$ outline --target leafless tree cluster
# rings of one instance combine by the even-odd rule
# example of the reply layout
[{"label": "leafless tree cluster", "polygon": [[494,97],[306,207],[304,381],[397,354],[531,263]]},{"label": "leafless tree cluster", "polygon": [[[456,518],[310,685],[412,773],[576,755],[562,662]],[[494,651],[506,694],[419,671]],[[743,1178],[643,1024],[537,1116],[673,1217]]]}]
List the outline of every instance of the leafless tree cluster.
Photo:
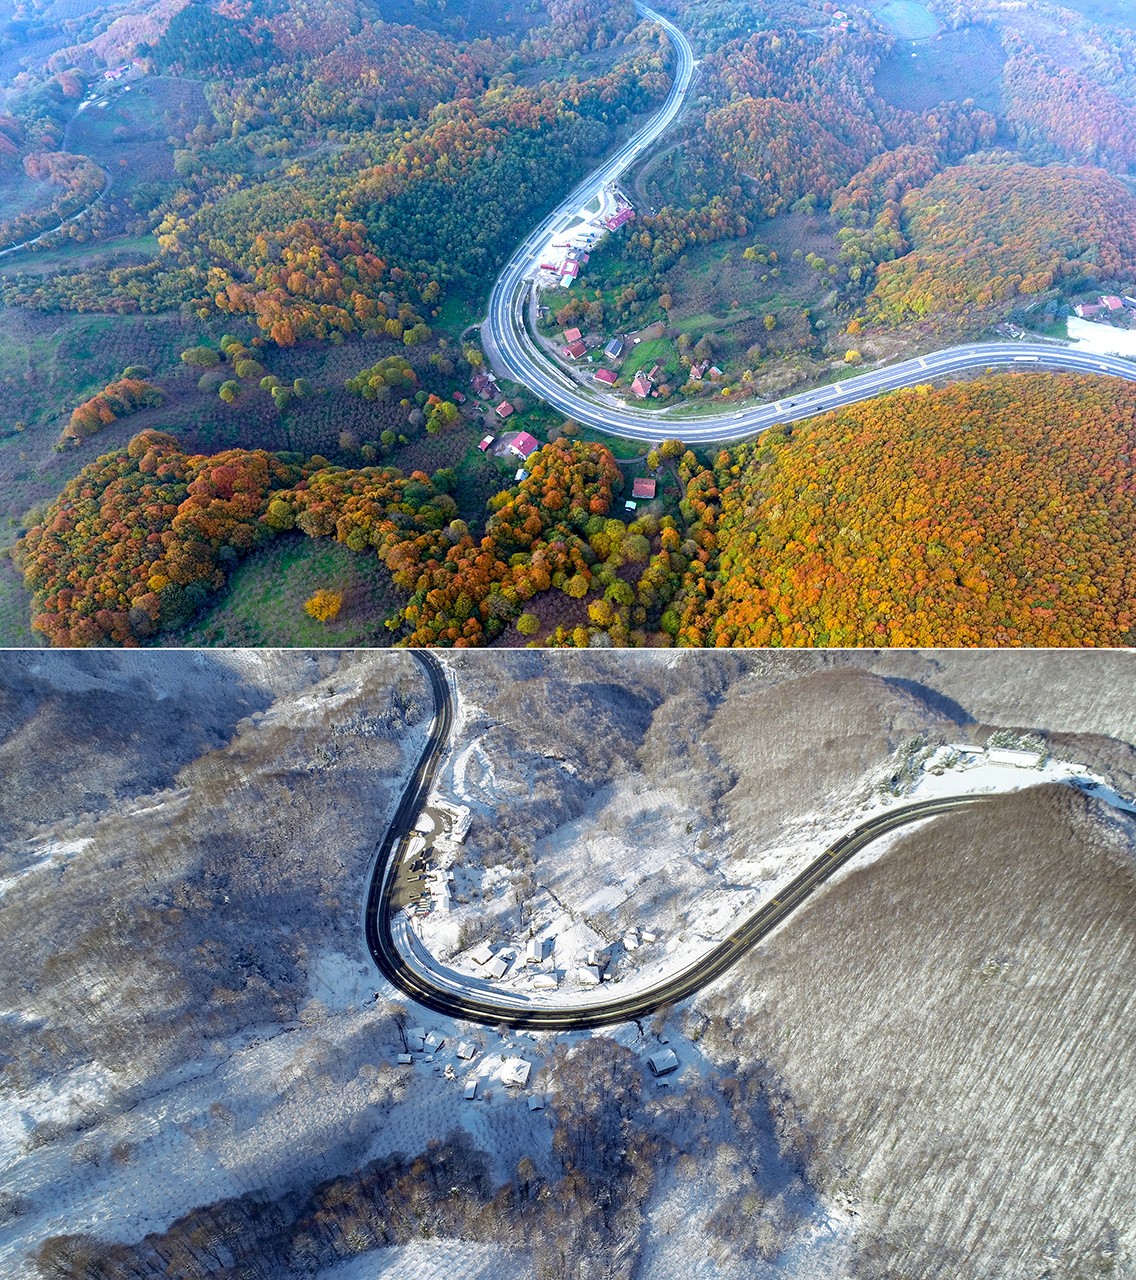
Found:
[{"label": "leafless tree cluster", "polygon": [[1136,937],[1131,928],[1136,895],[1133,825],[1066,787],[1009,794],[979,810],[958,812],[908,836],[889,856],[835,883],[818,896],[792,929],[775,936],[728,987],[706,998],[706,1043],[722,1054],[765,1063],[789,1096],[781,1125],[782,1145],[800,1153],[811,1181],[856,1205],[864,1220],[860,1275],[874,1278],[973,1276],[1012,1280],[1044,1274],[1089,1275],[1116,1266],[1132,1245],[1128,1214],[1136,1162],[1130,1103],[1136,1056],[1132,1014],[1136,1004]]}]

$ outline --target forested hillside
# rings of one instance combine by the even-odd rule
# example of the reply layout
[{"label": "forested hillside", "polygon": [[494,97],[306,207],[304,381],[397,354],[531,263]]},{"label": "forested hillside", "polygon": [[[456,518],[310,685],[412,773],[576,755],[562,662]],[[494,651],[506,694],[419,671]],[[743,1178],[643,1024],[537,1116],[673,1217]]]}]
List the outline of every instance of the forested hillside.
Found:
[{"label": "forested hillside", "polygon": [[538,641],[572,645],[1123,645],[1136,632],[1136,564],[1129,552],[1136,526],[1136,387],[1099,377],[1010,374],[935,390],[922,386],[832,413],[702,460],[674,440],[647,461],[682,494],[620,519],[623,473],[607,447],[562,437],[532,455],[522,477],[490,499],[487,513],[462,509],[450,492],[454,476],[380,466],[338,467],[323,459],[240,450],[191,457],[170,436],[150,431],[86,467],[17,546],[17,557],[35,600],[35,627],[55,644],[139,643],[185,625],[224,585],[237,562],[276,537],[333,539],[358,556],[377,556],[399,594],[400,606],[386,620],[386,636],[419,645]]}]

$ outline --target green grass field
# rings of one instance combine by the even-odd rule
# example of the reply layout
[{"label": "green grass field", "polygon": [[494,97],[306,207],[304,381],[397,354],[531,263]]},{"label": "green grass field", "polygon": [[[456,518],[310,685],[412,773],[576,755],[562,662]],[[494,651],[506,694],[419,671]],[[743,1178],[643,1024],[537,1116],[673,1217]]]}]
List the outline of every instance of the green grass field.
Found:
[{"label": "green grass field", "polygon": [[[329,539],[310,539],[301,534],[282,535],[241,564],[233,574],[224,596],[184,632],[162,637],[165,644],[192,646],[268,646],[297,647],[382,646],[391,644],[391,635],[382,623],[402,600],[374,553],[355,553]],[[317,622],[304,611],[304,602],[320,587],[343,591],[344,603],[339,617],[328,623]]]}]

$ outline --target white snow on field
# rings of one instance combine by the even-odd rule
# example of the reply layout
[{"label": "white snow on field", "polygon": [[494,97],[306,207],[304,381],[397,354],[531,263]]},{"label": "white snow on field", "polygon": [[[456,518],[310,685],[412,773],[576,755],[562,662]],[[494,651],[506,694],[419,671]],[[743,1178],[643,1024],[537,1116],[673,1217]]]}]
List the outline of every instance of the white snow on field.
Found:
[{"label": "white snow on field", "polygon": [[1071,315],[1067,322],[1067,334],[1073,345],[1079,350],[1097,354],[1136,358],[1136,331],[1118,329]]},{"label": "white snow on field", "polygon": [[[1072,783],[1113,805],[1136,811],[1081,764],[1045,758],[1035,752],[946,745],[928,753],[912,779],[892,790],[886,781],[896,770],[898,757],[889,758],[875,775],[861,780],[825,813],[804,815],[776,846],[762,848],[758,840],[743,858],[735,856],[726,832],[698,830],[696,822],[682,823],[686,812],[677,796],[649,785],[638,774],[612,782],[585,815],[540,840],[534,850],[536,890],[527,903],[530,914],[525,928],[497,947],[497,953],[512,958],[507,972],[495,981],[467,955],[452,956],[460,919],[474,916],[507,890],[504,867],[493,868],[482,881],[482,901],[446,916],[396,920],[395,939],[408,960],[446,990],[487,994],[519,1008],[605,1002],[654,986],[691,967],[847,830],[874,814],[900,804],[950,795],[999,793],[1047,783]],[[911,830],[903,828],[869,845],[847,865],[860,867],[882,856]],[[621,941],[628,926],[657,935],[627,949]],[[529,938],[545,941],[541,963],[525,963]],[[596,951],[602,982],[595,984]]]},{"label": "white snow on field", "polygon": [[63,842],[51,841],[33,852],[33,860],[14,874],[0,879],[0,898],[23,877],[39,870],[52,867],[62,868],[71,858],[80,853],[92,843],[92,838],[84,838]]},{"label": "white snow on field", "polygon": [[525,1280],[532,1274],[527,1256],[521,1252],[496,1246],[460,1241],[419,1241],[407,1246],[374,1250],[360,1257],[320,1271],[315,1280],[388,1280],[392,1278],[420,1280]]}]

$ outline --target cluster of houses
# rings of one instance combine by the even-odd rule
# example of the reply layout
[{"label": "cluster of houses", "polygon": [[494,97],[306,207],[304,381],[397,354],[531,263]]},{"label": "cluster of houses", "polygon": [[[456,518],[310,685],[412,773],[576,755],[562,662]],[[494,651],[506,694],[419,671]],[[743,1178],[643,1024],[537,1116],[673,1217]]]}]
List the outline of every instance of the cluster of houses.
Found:
[{"label": "cluster of houses", "polygon": [[471,827],[472,815],[468,807],[453,804],[443,799],[433,801],[433,808],[445,822],[440,831],[434,818],[427,811],[419,815],[405,857],[413,881],[423,887],[412,896],[409,911],[414,918],[423,918],[435,911],[447,915],[452,909],[454,874],[450,868]]},{"label": "cluster of houses", "polygon": [[1083,319],[1099,321],[1103,319],[1109,319],[1117,313],[1127,310],[1136,311],[1136,297],[1109,295],[1101,295],[1097,303],[1078,304],[1074,308],[1075,315]]}]

